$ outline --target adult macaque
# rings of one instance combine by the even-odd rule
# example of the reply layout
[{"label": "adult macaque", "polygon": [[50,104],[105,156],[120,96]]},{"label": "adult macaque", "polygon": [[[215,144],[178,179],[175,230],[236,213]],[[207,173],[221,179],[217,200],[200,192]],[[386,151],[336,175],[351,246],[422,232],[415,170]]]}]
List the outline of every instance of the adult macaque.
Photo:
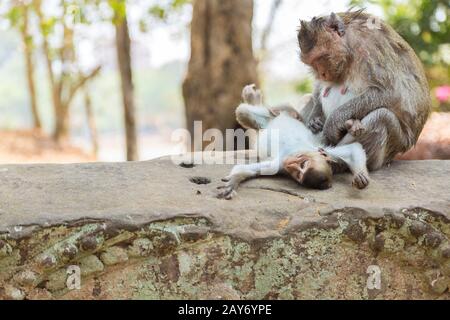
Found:
[{"label": "adult macaque", "polygon": [[[243,95],[244,103],[239,106],[236,111],[237,120],[244,128],[260,130],[258,137],[258,152],[261,162],[245,165],[239,165],[235,166],[229,176],[223,180],[227,183],[222,188],[220,198],[231,199],[240,183],[248,179],[263,175],[274,175],[281,172],[287,173],[301,185],[311,188],[323,190],[331,187],[333,171],[332,164],[336,162],[344,162],[354,175],[353,185],[359,189],[365,189],[369,183],[368,172],[366,166],[366,155],[361,145],[357,143],[335,147],[326,147],[322,142],[321,135],[314,135],[302,121],[295,108],[287,106],[270,110],[262,105],[261,94],[253,85],[244,88]],[[279,144],[272,148],[276,138]]]},{"label": "adult macaque", "polygon": [[431,102],[430,93],[424,71],[420,61],[412,49],[390,26],[378,19],[361,11],[333,14],[323,17],[313,18],[310,22],[302,21],[298,34],[298,38],[301,51],[301,60],[312,68],[317,80],[312,100],[299,112],[314,133],[322,131],[328,143],[332,145],[360,142],[367,153],[367,165],[370,170],[376,170],[388,163],[399,153],[405,152],[415,145],[431,110]]}]

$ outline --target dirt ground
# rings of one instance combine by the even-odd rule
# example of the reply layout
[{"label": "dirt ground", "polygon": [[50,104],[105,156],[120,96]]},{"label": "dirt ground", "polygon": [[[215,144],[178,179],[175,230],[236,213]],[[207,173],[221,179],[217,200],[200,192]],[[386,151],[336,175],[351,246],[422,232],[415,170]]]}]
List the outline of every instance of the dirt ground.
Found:
[{"label": "dirt ground", "polygon": [[37,131],[29,130],[23,130],[19,131],[0,131],[0,163],[61,163],[90,162],[96,160],[94,156],[86,153],[82,150],[65,143],[58,145],[49,137]]}]

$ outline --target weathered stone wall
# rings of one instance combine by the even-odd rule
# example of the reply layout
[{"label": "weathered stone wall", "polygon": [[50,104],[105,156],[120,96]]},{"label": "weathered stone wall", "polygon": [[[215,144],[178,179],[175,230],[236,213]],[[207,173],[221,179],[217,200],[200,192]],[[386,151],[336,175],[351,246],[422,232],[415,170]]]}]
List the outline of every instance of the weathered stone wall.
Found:
[{"label": "weathered stone wall", "polygon": [[[201,298],[248,299],[450,299],[450,162],[400,162],[372,175],[372,183],[368,190],[360,192],[351,188],[351,176],[338,176],[334,188],[328,191],[305,190],[286,178],[265,178],[243,184],[236,199],[229,201],[216,199],[220,178],[228,172],[230,166],[176,166],[166,159],[151,162],[119,164],[0,166],[0,261],[0,297],[4,299],[197,299]],[[81,289],[70,290],[67,283],[71,266],[78,266],[81,273]],[[367,286],[369,266],[380,271],[381,288]]]}]

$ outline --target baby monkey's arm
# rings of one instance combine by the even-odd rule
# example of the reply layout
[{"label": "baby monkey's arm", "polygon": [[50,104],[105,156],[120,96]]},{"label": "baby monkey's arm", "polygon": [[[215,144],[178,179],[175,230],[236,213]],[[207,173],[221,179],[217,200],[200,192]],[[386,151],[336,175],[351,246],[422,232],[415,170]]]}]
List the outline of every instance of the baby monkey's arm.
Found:
[{"label": "baby monkey's arm", "polygon": [[218,197],[223,199],[230,200],[236,195],[236,191],[240,184],[245,181],[263,175],[274,175],[278,173],[281,169],[281,165],[279,159],[274,160],[244,165],[238,165],[234,166],[229,176],[225,177],[222,181],[227,183],[223,186],[218,187],[219,190],[222,190]]}]

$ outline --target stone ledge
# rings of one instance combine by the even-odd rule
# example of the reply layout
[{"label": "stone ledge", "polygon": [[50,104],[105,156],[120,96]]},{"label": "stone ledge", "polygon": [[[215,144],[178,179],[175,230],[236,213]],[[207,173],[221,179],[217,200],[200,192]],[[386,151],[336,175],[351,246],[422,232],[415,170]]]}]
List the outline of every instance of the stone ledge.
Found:
[{"label": "stone ledge", "polygon": [[[231,166],[197,166],[190,168],[174,165],[168,158],[147,162],[112,164],[34,165],[7,165],[0,168],[0,297],[40,299],[45,298],[222,298],[245,299],[280,298],[345,298],[356,299],[381,298],[449,298],[448,287],[450,283],[450,161],[396,162],[388,168],[372,174],[372,183],[366,191],[352,190],[350,175],[337,176],[332,190],[325,191],[305,190],[285,177],[263,178],[245,183],[233,201],[218,200],[216,186],[221,185],[220,179],[229,172]],[[80,266],[82,274],[82,290],[69,291],[66,287],[67,268],[70,264]],[[382,271],[382,289],[367,290],[367,267],[376,264]]]}]

